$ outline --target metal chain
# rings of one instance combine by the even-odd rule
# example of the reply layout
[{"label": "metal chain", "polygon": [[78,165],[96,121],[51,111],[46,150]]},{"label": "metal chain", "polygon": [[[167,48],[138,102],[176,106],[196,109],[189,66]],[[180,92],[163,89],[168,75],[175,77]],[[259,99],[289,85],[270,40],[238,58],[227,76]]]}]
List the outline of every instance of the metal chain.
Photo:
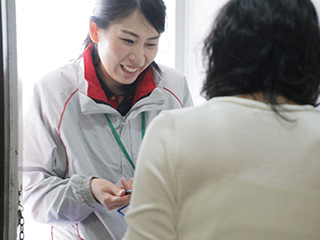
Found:
[{"label": "metal chain", "polygon": [[19,239],[22,240],[24,239],[24,217],[22,215],[22,210],[19,209],[18,212],[18,225],[20,226]]},{"label": "metal chain", "polygon": [[24,222],[25,224],[24,217],[22,215],[22,211],[24,210],[23,206],[21,204],[20,200],[22,189],[22,185],[20,186],[19,195],[19,208],[17,213],[18,215],[18,226],[20,226],[19,239],[22,240],[24,239]]}]

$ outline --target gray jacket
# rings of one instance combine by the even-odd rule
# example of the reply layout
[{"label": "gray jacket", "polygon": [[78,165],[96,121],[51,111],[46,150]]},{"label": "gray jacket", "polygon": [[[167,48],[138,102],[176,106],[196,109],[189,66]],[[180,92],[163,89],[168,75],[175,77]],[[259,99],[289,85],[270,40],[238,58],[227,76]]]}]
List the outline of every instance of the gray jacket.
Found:
[{"label": "gray jacket", "polygon": [[162,75],[153,71],[154,80],[157,85],[150,94],[136,102],[126,116],[122,116],[119,112],[109,105],[98,103],[93,100],[96,90],[100,90],[84,76],[89,70],[84,71],[84,59],[80,58],[47,75],[35,85],[32,107],[24,119],[23,196],[23,203],[26,212],[30,214],[36,221],[52,225],[53,239],[63,240],[80,239],[98,240],[107,239],[121,239],[127,227],[124,216],[115,210],[109,211],[94,199],[90,189],[90,181],[93,176],[106,179],[115,183],[122,177],[129,179],[134,176],[134,171],[115,139],[104,114],[108,115],[133,161],[135,164],[142,139],[141,130],[141,113],[146,111],[146,126],[148,126],[154,117],[164,110],[186,107],[193,105],[186,79],[182,74],[170,68],[161,66]]}]

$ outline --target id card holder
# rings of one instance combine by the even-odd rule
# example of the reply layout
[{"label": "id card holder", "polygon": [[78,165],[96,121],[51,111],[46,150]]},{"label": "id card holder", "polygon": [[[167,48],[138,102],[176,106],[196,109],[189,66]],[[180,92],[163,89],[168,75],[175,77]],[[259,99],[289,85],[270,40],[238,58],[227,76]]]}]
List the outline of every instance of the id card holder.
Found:
[{"label": "id card holder", "polygon": [[129,207],[129,203],[128,205],[122,207],[118,209],[117,208],[117,212],[124,216],[125,216],[127,211],[128,211]]},{"label": "id card holder", "polygon": [[[117,212],[123,216],[125,216],[127,211],[128,211],[129,207],[129,203],[128,205],[126,205],[122,207],[117,209]],[[121,177],[115,184],[115,186],[119,186],[118,187],[122,186],[121,179]]]}]

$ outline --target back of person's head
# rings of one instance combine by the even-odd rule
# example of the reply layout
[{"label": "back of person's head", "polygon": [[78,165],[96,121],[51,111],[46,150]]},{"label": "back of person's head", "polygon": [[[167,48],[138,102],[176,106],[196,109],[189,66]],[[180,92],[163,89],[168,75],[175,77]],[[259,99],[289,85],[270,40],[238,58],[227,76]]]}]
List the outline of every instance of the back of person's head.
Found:
[{"label": "back of person's head", "polygon": [[282,96],[298,104],[310,104],[315,106],[319,94],[320,74],[320,34],[317,13],[312,3],[308,0],[230,0],[221,10],[214,23],[211,31],[204,44],[203,55],[207,74],[202,93],[209,99],[219,96],[229,96],[262,92],[265,99],[274,107],[278,104],[277,97]]}]

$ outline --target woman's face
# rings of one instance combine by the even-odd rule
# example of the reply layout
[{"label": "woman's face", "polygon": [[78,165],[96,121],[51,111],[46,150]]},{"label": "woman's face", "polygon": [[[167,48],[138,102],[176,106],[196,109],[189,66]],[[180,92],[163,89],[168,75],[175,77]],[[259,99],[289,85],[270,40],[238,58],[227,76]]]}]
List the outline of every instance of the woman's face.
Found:
[{"label": "woman's face", "polygon": [[137,79],[138,75],[146,69],[153,61],[158,51],[158,46],[160,34],[149,23],[138,10],[127,17],[115,23],[105,30],[97,29],[98,41],[98,53],[101,61],[98,70],[100,75],[109,87],[116,95],[121,88],[121,86],[133,83]]}]

